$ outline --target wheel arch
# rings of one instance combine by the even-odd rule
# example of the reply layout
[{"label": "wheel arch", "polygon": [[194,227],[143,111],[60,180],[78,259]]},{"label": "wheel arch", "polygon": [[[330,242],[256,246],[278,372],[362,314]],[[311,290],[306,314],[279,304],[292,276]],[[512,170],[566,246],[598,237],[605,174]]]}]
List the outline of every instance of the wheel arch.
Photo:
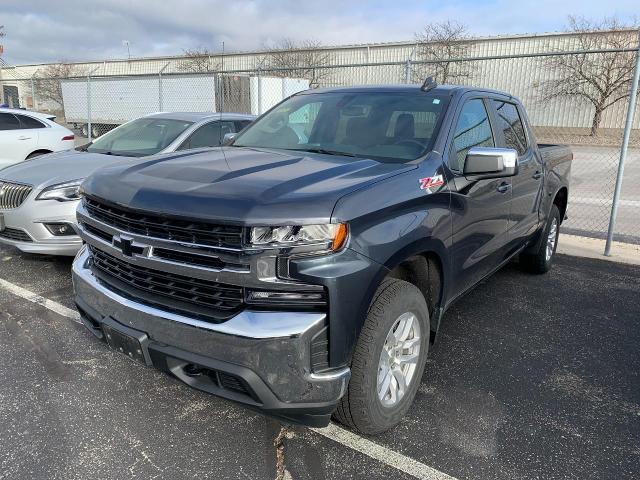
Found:
[{"label": "wheel arch", "polygon": [[563,222],[566,214],[568,203],[568,188],[565,186],[563,186],[558,189],[553,199],[552,205],[556,205],[560,213],[560,223]]},{"label": "wheel arch", "polygon": [[50,153],[53,153],[53,151],[49,149],[47,149],[39,148],[29,153],[25,158],[26,159],[30,159],[28,158],[32,157],[37,154],[38,155],[42,155]]},{"label": "wheel arch", "polygon": [[431,335],[433,340],[438,330],[447,294],[449,283],[449,258],[447,250],[443,243],[435,239],[428,239],[409,245],[392,257],[386,264],[388,273],[380,282],[385,278],[397,278],[408,282],[416,286],[423,294],[428,306],[431,319]]}]

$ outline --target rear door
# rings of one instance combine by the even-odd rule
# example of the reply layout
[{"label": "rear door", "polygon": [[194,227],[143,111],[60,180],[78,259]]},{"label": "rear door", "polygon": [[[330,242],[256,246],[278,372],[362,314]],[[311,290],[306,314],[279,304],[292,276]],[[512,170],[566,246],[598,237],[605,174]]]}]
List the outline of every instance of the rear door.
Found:
[{"label": "rear door", "polygon": [[519,246],[530,235],[536,231],[539,219],[538,214],[541,198],[544,172],[541,160],[533,143],[527,134],[523,115],[518,104],[504,99],[494,98],[491,102],[495,119],[498,146],[515,149],[518,153],[518,174],[512,178],[512,203],[508,226],[509,238],[514,248]]},{"label": "rear door", "polygon": [[453,252],[454,296],[459,295],[479,281],[497,267],[506,258],[507,232],[511,201],[511,186],[509,178],[476,180],[468,180],[462,172],[466,153],[473,147],[496,147],[496,141],[487,99],[480,96],[466,97],[458,113],[448,151],[448,165],[454,176],[451,200]]},{"label": "rear door", "polygon": [[0,112],[0,168],[24,160],[29,153],[36,149],[37,143],[37,134],[33,137],[29,132],[22,129],[19,119],[14,114],[7,112]]}]

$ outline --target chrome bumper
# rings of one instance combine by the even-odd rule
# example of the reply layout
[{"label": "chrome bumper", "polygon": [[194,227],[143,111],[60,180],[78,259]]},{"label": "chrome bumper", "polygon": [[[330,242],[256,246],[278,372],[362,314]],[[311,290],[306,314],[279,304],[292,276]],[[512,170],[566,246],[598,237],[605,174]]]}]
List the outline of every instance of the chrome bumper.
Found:
[{"label": "chrome bumper", "polygon": [[322,313],[270,312],[245,311],[222,323],[210,323],[161,310],[122,296],[106,287],[96,279],[87,265],[89,258],[87,250],[83,247],[73,263],[73,279],[76,302],[85,315],[89,315],[97,328],[92,328],[91,322],[87,326],[99,336],[99,325],[106,319],[145,333],[149,339],[149,348],[173,359],[167,362],[168,370],[179,378],[197,388],[201,387],[183,376],[168,364],[176,365],[175,360],[200,364],[214,362],[217,369],[240,368],[240,376],[246,380],[256,394],[257,399],[246,401],[218,391],[212,392],[289,418],[288,411],[305,412],[327,416],[344,393],[350,376],[350,369],[344,368],[320,374],[312,373],[310,346],[312,337],[326,324],[326,315]]}]

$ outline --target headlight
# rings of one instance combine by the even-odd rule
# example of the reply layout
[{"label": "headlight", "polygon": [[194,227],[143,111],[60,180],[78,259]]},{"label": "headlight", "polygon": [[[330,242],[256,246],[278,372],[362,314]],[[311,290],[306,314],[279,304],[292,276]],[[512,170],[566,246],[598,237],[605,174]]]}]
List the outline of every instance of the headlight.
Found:
[{"label": "headlight", "polygon": [[56,200],[61,202],[78,200],[80,197],[79,192],[81,183],[84,179],[75,180],[50,186],[41,191],[35,200]]},{"label": "headlight", "polygon": [[252,245],[260,246],[283,247],[289,247],[309,245],[322,245],[329,250],[336,251],[342,248],[346,243],[348,231],[347,224],[326,224],[322,225],[288,226],[275,226],[253,227],[251,230],[250,240]]}]

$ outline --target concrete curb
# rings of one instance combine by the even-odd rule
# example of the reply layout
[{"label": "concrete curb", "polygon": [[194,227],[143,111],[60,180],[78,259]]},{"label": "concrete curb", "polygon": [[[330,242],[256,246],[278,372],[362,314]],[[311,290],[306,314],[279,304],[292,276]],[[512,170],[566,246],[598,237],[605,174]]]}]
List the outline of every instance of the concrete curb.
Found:
[{"label": "concrete curb", "polygon": [[640,245],[631,244],[619,242],[614,242],[611,251],[611,257],[604,256],[605,240],[565,234],[560,234],[559,243],[557,249],[557,253],[573,256],[584,257],[634,265],[640,265]]}]

